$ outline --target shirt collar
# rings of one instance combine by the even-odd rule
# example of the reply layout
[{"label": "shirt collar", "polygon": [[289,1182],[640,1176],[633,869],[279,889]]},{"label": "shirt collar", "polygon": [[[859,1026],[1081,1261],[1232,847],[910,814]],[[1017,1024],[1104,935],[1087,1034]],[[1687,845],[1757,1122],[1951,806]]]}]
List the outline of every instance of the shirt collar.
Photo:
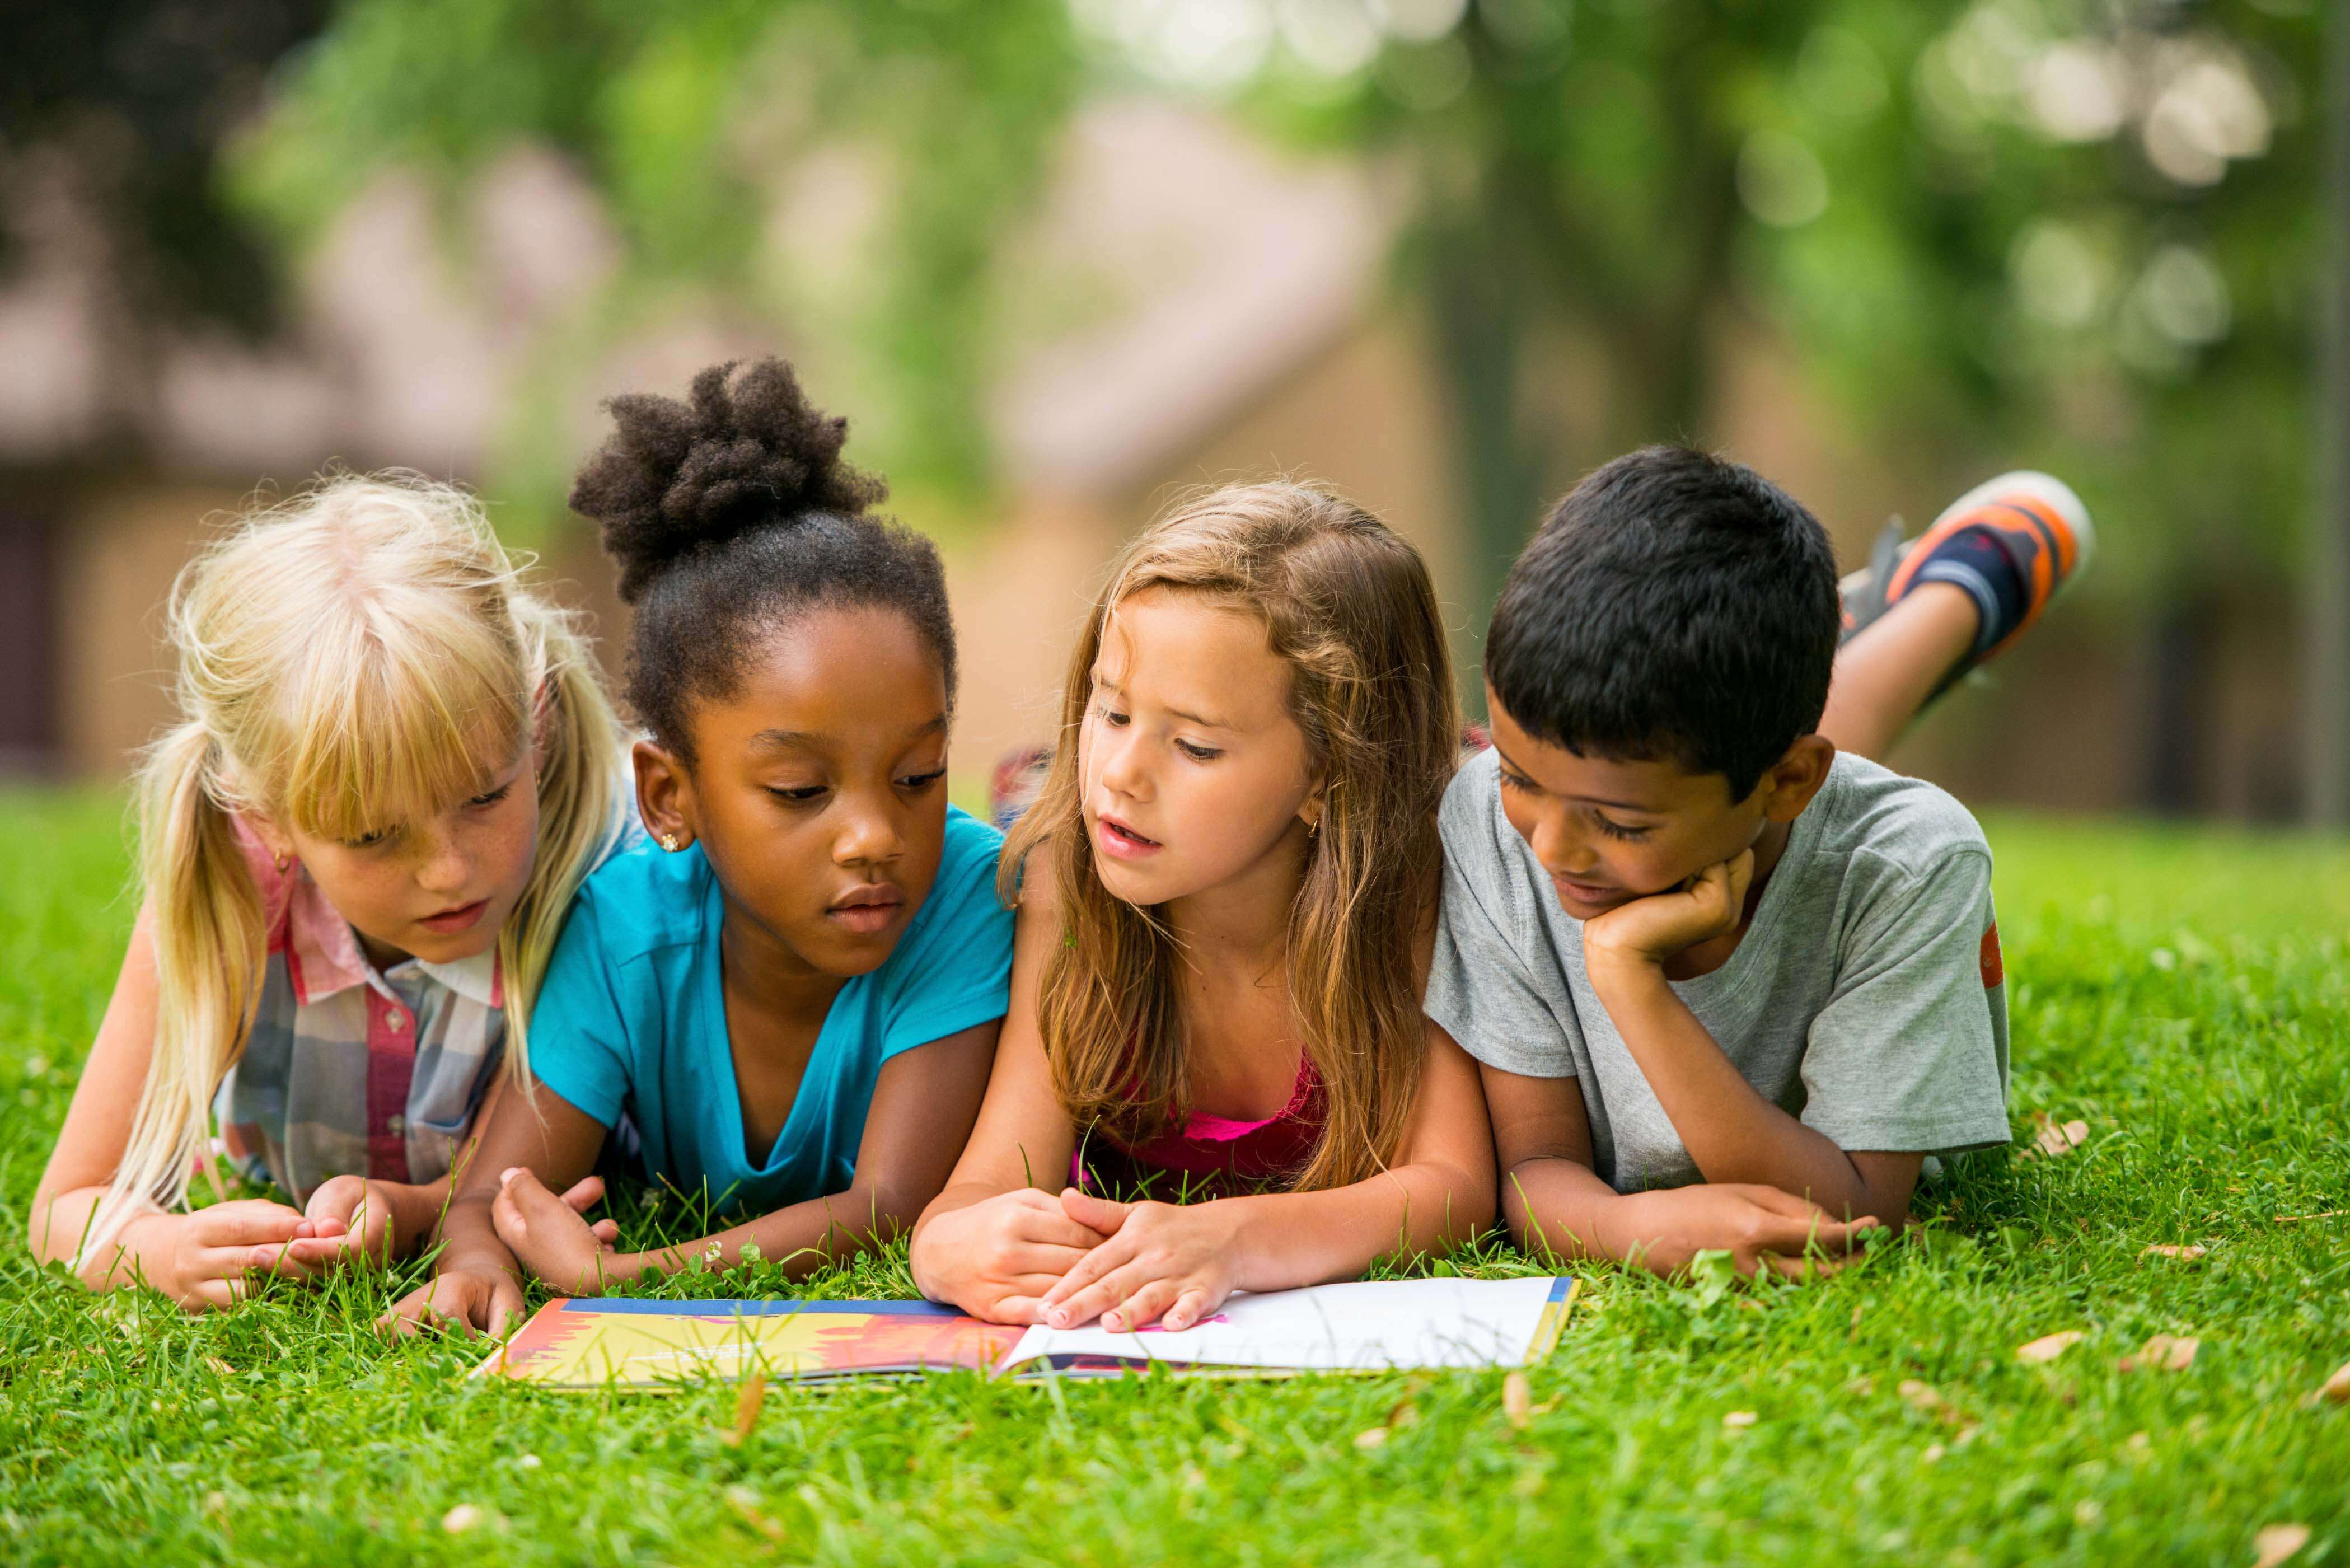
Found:
[{"label": "shirt collar", "polygon": [[425,974],[456,994],[489,1010],[502,1006],[502,979],[496,949],[452,963],[443,964],[419,960],[410,961]]}]

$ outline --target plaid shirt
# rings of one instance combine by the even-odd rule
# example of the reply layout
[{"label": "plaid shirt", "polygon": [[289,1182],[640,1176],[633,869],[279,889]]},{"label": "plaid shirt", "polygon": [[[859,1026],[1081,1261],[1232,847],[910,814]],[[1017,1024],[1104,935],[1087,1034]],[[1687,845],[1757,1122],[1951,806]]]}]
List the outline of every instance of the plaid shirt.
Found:
[{"label": "plaid shirt", "polygon": [[[274,1182],[301,1200],[332,1176],[349,1173],[393,1182],[429,1183],[444,1176],[496,1069],[505,1036],[502,980],[494,950],[451,965],[410,959],[381,971],[368,960],[353,930],[296,861],[282,873],[258,837],[239,822],[238,836],[263,900],[268,932],[266,968],[252,1033],[214,1098],[223,1149],[242,1173]],[[639,834],[632,796],[623,792],[600,861]]]}]

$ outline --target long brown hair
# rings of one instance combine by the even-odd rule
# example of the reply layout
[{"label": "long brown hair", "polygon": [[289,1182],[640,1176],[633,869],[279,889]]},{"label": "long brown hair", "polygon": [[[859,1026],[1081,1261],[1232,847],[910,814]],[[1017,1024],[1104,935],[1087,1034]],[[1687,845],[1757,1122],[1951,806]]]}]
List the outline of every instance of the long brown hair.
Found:
[{"label": "long brown hair", "polygon": [[1288,920],[1286,977],[1295,1030],[1326,1096],[1323,1135],[1296,1187],[1324,1189],[1362,1180],[1392,1162],[1412,1108],[1426,1047],[1417,953],[1432,920],[1441,867],[1436,811],[1459,757],[1460,715],[1441,618],[1425,565],[1414,547],[1362,508],[1308,486],[1277,482],[1222,489],[1184,505],[1139,535],[1115,562],[1069,662],[1059,743],[1037,801],[1013,832],[1001,865],[1000,891],[1011,902],[1029,851],[1049,846],[1065,937],[1047,961],[1039,1007],[1044,1042],[1062,1102],[1079,1128],[1097,1127],[1130,1146],[1149,1139],[1186,1115],[1187,1047],[1176,1003],[1177,944],[1159,919],[1110,894],[1095,872],[1085,824],[1077,742],[1105,626],[1115,607],[1138,591],[1164,587],[1258,617],[1291,674],[1290,708],[1325,787],[1325,805]]}]

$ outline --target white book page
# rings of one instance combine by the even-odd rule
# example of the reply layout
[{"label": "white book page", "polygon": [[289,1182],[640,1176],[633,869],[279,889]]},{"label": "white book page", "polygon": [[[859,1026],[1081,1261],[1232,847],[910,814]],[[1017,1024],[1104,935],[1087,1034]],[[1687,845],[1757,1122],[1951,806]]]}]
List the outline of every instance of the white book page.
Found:
[{"label": "white book page", "polygon": [[1493,1281],[1445,1278],[1332,1284],[1263,1294],[1236,1293],[1200,1325],[1181,1331],[1112,1332],[1097,1324],[1069,1329],[1030,1327],[1003,1366],[1007,1373],[1034,1358],[1069,1355],[1145,1358],[1185,1366],[1346,1371],[1517,1366],[1524,1361],[1552,1291],[1551,1277]]}]

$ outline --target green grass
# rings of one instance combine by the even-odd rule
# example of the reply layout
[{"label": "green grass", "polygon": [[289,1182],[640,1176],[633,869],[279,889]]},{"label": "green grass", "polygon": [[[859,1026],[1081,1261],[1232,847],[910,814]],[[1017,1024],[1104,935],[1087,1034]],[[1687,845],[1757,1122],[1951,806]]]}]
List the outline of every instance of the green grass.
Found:
[{"label": "green grass", "polygon": [[[13,868],[0,888],[0,1558],[47,1562],[1469,1562],[2251,1563],[2262,1526],[2309,1524],[2304,1563],[2350,1560],[2350,1409],[2308,1397],[2350,1354],[2350,1220],[2278,1225],[2275,1217],[2350,1208],[2350,846],[2295,838],[2002,820],[1992,825],[2013,1006],[2017,1127],[2041,1113],[2089,1122],[2087,1143],[2059,1160],[1981,1160],[1923,1199],[1939,1217],[1929,1235],[1818,1287],[1721,1290],[1596,1269],[1566,1340],[1530,1377],[1538,1414],[1522,1434],[1504,1418],[1502,1375],[996,1387],[965,1376],[816,1395],[778,1389],[747,1444],[726,1447],[733,1390],[571,1397],[460,1380],[477,1353],[449,1343],[380,1345],[367,1326],[397,1284],[276,1293],[228,1315],[189,1320],[153,1298],[96,1299],[29,1264],[22,1215],[103,1003],[129,917],[111,802],[19,796],[0,803]],[[2122,1373],[2116,1363],[2156,1332],[2200,1338],[2187,1371]],[[895,1257],[823,1282],[831,1294],[905,1291]],[[2019,1365],[2015,1345],[2063,1328],[2086,1336],[2052,1366]],[[670,1286],[701,1294],[752,1293],[766,1282],[741,1275]],[[2200,1262],[2139,1258],[2153,1242],[2201,1242]],[[442,1521],[467,1503],[481,1521],[453,1539]],[[1933,1388],[1939,1407],[1918,1409],[1904,1380]],[[1357,1434],[1387,1424],[1389,1440],[1358,1449]]]}]

